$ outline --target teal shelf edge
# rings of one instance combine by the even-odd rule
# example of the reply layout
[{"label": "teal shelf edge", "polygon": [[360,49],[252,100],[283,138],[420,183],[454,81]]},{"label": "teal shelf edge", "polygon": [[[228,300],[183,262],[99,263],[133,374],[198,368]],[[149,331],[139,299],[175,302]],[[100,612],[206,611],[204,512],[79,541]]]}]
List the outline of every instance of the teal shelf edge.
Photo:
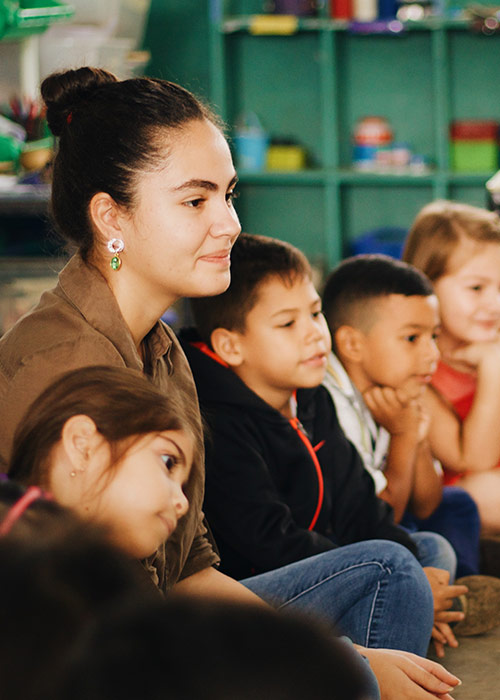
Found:
[{"label": "teal shelf edge", "polygon": [[[0,14],[0,40],[8,40],[21,39],[34,34],[43,32],[54,22],[69,19],[74,15],[74,7],[68,4],[57,3],[50,0],[46,0],[44,6],[36,7],[20,7],[14,10],[10,16],[4,17]],[[37,3],[30,3],[34,5]]]},{"label": "teal shelf edge", "polygon": [[389,186],[401,186],[405,185],[414,186],[420,186],[433,185],[438,174],[434,171],[421,173],[403,172],[365,172],[354,170],[346,169],[339,171],[338,178],[341,184],[360,185]]},{"label": "teal shelf edge", "polygon": [[477,186],[481,185],[485,187],[486,181],[495,173],[493,171],[482,173],[461,173],[451,172],[447,174],[447,180],[449,184],[468,186],[468,185]]},{"label": "teal shelf edge", "polygon": [[431,186],[437,184],[471,186],[484,186],[487,180],[492,176],[493,172],[481,173],[460,173],[448,171],[433,171],[420,174],[416,173],[385,173],[363,172],[346,169],[315,169],[317,170],[287,171],[261,171],[257,172],[240,170],[238,172],[239,181],[244,184],[269,185],[325,185],[332,184],[336,185],[387,186]]},{"label": "teal shelf edge", "polygon": [[[436,16],[423,20],[413,21],[409,20],[401,23],[405,31],[433,31],[446,29],[451,30],[467,30],[470,26],[470,20],[461,18],[449,18]],[[297,32],[318,31],[341,32],[349,32],[351,22],[344,20],[337,20],[318,17],[316,18],[298,18],[297,25]],[[217,25],[220,33],[229,34],[243,32],[250,32],[253,23],[257,15],[239,15],[226,17]],[[397,36],[403,32],[384,34]],[[357,32],[358,36],[363,36],[366,34]],[[367,33],[370,36],[379,32]],[[281,35],[276,32],[274,35]]]},{"label": "teal shelf edge", "polygon": [[280,185],[322,185],[326,183],[328,178],[327,171],[323,170],[280,171],[250,171],[238,170],[238,174],[239,182],[246,184],[254,184],[261,185],[265,184]]}]

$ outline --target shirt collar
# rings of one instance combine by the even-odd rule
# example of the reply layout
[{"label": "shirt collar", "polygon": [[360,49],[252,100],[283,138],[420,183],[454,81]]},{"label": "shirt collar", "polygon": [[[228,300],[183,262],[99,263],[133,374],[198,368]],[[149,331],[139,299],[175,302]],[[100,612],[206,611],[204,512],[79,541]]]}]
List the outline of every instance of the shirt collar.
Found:
[{"label": "shirt collar", "polygon": [[326,373],[328,377],[332,378],[334,383],[339,387],[343,394],[352,399],[356,398],[359,393],[353,384],[342,364],[333,351],[329,354]]},{"label": "shirt collar", "polygon": [[325,383],[327,387],[330,385],[337,386],[341,393],[346,397],[353,408],[362,419],[363,423],[368,429],[372,437],[376,438],[379,430],[367,406],[361,393],[354,384],[340,361],[332,351],[329,356],[328,360]]}]

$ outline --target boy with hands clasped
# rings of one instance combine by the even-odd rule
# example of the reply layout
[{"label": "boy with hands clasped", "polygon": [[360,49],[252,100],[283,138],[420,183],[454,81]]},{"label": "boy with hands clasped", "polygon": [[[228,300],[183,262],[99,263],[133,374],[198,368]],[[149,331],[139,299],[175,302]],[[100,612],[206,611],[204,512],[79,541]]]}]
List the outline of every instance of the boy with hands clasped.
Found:
[{"label": "boy with hands clasped", "polygon": [[[377,494],[394,508],[395,519],[412,531],[424,529],[440,533],[452,543],[457,553],[459,575],[477,574],[478,568],[479,519],[476,505],[463,489],[442,486],[441,466],[433,460],[428,441],[429,416],[424,407],[422,398],[436,368],[439,356],[436,340],[439,324],[438,303],[429,280],[413,267],[385,256],[361,255],[344,261],[330,273],[324,288],[323,308],[332,336],[335,353],[331,352],[324,382],[335,402],[340,422],[347,436],[356,447],[374,481]],[[457,642],[447,623],[461,619],[455,612],[443,612],[453,604],[450,599],[467,591],[463,586],[448,586],[448,572],[429,570],[428,575],[436,598],[441,600],[441,612],[437,614],[434,632],[439,654],[443,653],[442,644],[447,642],[456,647]],[[477,589],[492,582],[475,577],[464,580],[474,589],[474,599],[470,598],[468,618],[454,629],[461,634],[475,634],[495,626],[500,621],[495,609],[498,598],[485,600]],[[476,614],[471,613],[478,602],[487,608]]]}]

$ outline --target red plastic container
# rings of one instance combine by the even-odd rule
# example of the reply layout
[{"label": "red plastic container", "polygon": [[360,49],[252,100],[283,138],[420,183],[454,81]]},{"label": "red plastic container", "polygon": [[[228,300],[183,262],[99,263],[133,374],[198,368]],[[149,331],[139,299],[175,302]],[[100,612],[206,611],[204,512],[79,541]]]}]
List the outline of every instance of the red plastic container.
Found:
[{"label": "red plastic container", "polygon": [[450,130],[450,136],[452,140],[497,140],[499,128],[499,122],[492,120],[458,120],[451,123]]},{"label": "red plastic container", "polygon": [[332,18],[337,19],[341,19],[348,20],[352,19],[353,15],[352,4],[352,0],[331,0],[330,4],[331,14]]}]

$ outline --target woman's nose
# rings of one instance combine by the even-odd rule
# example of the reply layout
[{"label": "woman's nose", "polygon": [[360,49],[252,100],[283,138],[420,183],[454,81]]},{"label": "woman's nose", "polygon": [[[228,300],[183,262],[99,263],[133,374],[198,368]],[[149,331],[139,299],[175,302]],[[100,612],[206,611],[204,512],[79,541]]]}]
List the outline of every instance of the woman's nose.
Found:
[{"label": "woman's nose", "polygon": [[224,208],[218,215],[216,219],[212,224],[210,231],[211,235],[215,237],[228,237],[233,243],[241,231],[241,226],[235,210],[224,202]]}]

